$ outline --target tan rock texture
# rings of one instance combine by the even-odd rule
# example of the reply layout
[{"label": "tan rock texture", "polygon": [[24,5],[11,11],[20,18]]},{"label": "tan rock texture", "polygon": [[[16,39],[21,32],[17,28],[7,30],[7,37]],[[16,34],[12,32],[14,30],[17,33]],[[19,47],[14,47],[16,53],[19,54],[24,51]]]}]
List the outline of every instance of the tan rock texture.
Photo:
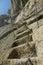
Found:
[{"label": "tan rock texture", "polygon": [[[0,27],[0,65],[43,65],[43,0],[18,0],[18,1],[16,0],[14,1],[14,0],[11,0],[12,4],[13,7],[15,5],[15,7],[18,7],[16,6],[19,3],[21,6],[22,7],[23,3],[22,3],[22,5],[21,5],[21,2],[24,2],[25,5],[23,6],[22,10],[19,12],[19,14],[16,16],[16,18],[15,17],[13,17],[10,19],[10,22],[11,22],[10,24]],[[16,12],[16,11],[14,7],[11,8],[11,14],[14,15],[15,12]],[[17,1],[17,4],[16,5],[14,4],[15,3],[15,1]],[[18,2],[18,1],[20,1],[20,2]],[[14,10],[15,10],[15,11]]]}]

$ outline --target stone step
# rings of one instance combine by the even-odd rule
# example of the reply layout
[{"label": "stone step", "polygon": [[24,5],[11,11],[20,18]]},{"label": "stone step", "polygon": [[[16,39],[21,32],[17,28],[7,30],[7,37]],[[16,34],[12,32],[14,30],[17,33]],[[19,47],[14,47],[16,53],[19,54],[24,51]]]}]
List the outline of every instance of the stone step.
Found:
[{"label": "stone step", "polygon": [[27,36],[23,36],[23,37],[16,40],[15,39],[14,43],[10,46],[13,47],[23,44],[33,41],[32,36],[33,35],[25,35]]},{"label": "stone step", "polygon": [[14,32],[17,34],[18,34],[28,29],[26,26],[27,25],[24,25],[20,27]]},{"label": "stone step", "polygon": [[33,57],[29,58],[19,59],[8,59],[3,61],[1,65],[43,65],[43,58],[42,57],[38,58],[40,57]]},{"label": "stone step", "polygon": [[16,47],[10,48],[5,57],[5,58],[12,59],[16,59],[23,58],[31,57],[35,56],[33,57],[37,56],[35,47],[34,43],[33,45],[28,44],[30,43],[27,43],[20,45]]},{"label": "stone step", "polygon": [[18,34],[16,39],[18,39],[22,37],[30,34],[31,32],[32,34],[32,30],[27,29],[27,30],[19,34]]},{"label": "stone step", "polygon": [[[28,65],[29,64],[30,65],[34,63],[36,61],[32,62],[31,59],[26,58],[24,59],[7,59],[5,62],[4,60],[2,64],[5,65]],[[31,62],[30,63],[30,61],[31,61]]]}]

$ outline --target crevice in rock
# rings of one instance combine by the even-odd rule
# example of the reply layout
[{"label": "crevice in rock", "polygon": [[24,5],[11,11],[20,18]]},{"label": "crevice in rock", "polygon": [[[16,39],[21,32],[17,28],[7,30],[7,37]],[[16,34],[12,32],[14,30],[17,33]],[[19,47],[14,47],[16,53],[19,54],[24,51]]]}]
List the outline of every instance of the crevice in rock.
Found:
[{"label": "crevice in rock", "polygon": [[32,33],[32,29],[29,30],[28,28],[27,31],[25,31],[19,34],[16,39],[22,38],[23,36],[28,35]]},{"label": "crevice in rock", "polygon": [[[34,10],[32,13],[31,11],[30,17],[28,14],[27,16],[24,20],[24,21],[34,16],[35,16],[40,13],[42,10],[43,12],[43,9],[40,10],[40,11],[36,13],[36,15],[35,15]],[[41,16],[41,15],[40,14],[40,16]]]},{"label": "crevice in rock", "polygon": [[43,15],[40,15],[40,16],[29,22],[31,23],[28,24],[31,24],[38,21],[43,18]]},{"label": "crevice in rock", "polygon": [[14,49],[8,57],[8,59],[19,59],[20,58],[18,52],[15,50]]},{"label": "crevice in rock", "polygon": [[17,41],[13,43],[12,46],[13,47],[19,46],[18,45],[19,42]]}]

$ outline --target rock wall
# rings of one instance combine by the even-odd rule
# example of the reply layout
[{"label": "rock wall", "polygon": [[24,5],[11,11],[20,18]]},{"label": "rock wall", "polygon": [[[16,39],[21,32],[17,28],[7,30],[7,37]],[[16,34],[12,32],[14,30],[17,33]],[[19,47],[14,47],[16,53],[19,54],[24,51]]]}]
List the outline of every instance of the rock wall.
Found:
[{"label": "rock wall", "polygon": [[[0,32],[1,30],[0,35],[0,65],[43,65],[43,0],[35,0],[37,1],[33,0],[28,0],[28,1],[21,11],[19,15],[15,18],[16,19],[12,21],[11,19],[12,23],[9,24],[4,26],[0,27]],[[13,2],[11,3],[14,3],[14,0],[12,0]],[[13,14],[14,14],[14,10],[12,9],[13,10]],[[18,1],[16,0],[17,2],[18,4]],[[14,7],[14,4],[13,5]]]}]

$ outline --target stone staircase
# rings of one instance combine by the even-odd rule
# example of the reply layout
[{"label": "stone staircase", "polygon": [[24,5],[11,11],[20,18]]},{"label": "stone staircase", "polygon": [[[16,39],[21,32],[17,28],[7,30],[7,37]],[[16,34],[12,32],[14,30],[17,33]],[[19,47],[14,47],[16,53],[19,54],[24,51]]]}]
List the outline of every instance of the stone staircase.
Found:
[{"label": "stone staircase", "polygon": [[28,30],[25,30],[17,34],[16,38],[14,42],[11,46],[11,48],[9,48],[5,53],[4,51],[5,55],[4,53],[3,56],[4,62],[3,60],[2,65],[10,65],[10,63],[13,63],[11,65],[18,65],[16,64],[20,65],[18,64],[22,65],[23,62],[24,65],[28,64],[32,64],[31,65],[34,63],[30,60],[32,59],[30,58],[37,57],[36,50],[34,43],[32,43],[32,30],[26,29]]},{"label": "stone staircase", "polygon": [[[39,42],[37,41],[36,42],[33,41],[34,40],[34,36],[35,34],[33,35],[33,33],[35,33],[35,31],[34,32],[32,32],[32,30],[29,29],[23,31],[17,34],[16,38],[13,44],[11,44],[10,48],[8,48],[7,50],[4,51],[4,53],[2,54],[2,59],[4,60],[2,61],[1,65],[42,65],[43,64],[43,55],[41,55],[43,52],[42,50],[43,49],[43,44],[42,43],[43,43],[43,40],[42,43],[39,44]],[[43,26],[40,26],[41,27],[36,30],[36,33],[39,30],[43,29]],[[41,48],[41,51],[40,51],[40,48]],[[35,36],[36,38],[37,36]],[[18,29],[16,30],[17,31]],[[42,46],[40,47],[40,46]],[[40,34],[40,33],[39,33]],[[37,43],[36,43],[37,42]],[[38,44],[38,45],[37,45]]]},{"label": "stone staircase", "polygon": [[[43,13],[42,9],[39,8],[38,11],[39,15],[37,17],[35,16],[33,10],[34,10],[34,6],[32,9],[32,5],[34,5],[34,0],[31,1],[31,0],[30,1],[30,6],[29,4],[29,0],[21,12],[17,17],[14,22],[15,22],[11,28],[11,24],[10,24],[6,26],[2,26],[4,27],[0,28],[0,30],[3,29],[1,33],[3,34],[0,34],[0,44],[1,42],[0,47],[0,65],[43,65]],[[39,0],[40,5],[42,6],[41,2],[43,1],[41,0]],[[38,29],[37,20],[39,23],[39,27]],[[3,31],[4,29],[4,33]]]}]

